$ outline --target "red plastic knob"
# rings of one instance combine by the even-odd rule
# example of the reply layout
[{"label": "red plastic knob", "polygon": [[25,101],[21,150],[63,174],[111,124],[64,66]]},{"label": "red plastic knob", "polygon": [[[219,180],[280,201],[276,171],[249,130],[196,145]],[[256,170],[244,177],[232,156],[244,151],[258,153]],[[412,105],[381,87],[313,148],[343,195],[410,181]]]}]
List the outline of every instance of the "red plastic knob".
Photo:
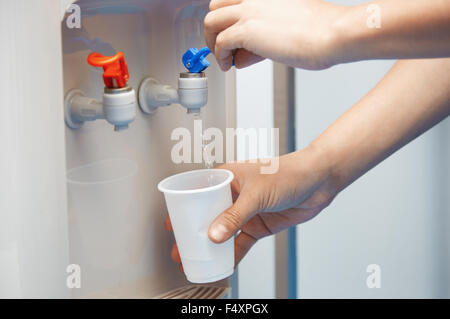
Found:
[{"label": "red plastic knob", "polygon": [[122,88],[126,86],[129,79],[129,73],[128,69],[123,52],[119,52],[114,56],[110,57],[106,57],[99,53],[96,52],[89,54],[88,61],[89,64],[95,67],[103,67],[104,71],[103,77],[104,81],[106,87],[113,89],[114,88]]}]

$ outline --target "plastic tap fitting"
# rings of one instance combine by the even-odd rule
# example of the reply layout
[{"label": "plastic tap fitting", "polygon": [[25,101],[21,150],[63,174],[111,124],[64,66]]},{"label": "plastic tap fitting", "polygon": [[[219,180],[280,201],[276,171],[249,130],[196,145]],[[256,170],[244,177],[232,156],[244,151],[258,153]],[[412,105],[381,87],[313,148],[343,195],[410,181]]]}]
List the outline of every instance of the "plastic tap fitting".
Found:
[{"label": "plastic tap fitting", "polygon": [[180,74],[178,80],[178,90],[170,86],[161,84],[156,80],[152,78],[147,78],[141,83],[138,94],[140,107],[144,113],[151,114],[156,111],[157,108],[171,105],[177,103],[186,108],[188,113],[199,113],[202,107],[206,105],[208,101],[208,79],[204,72],[210,65],[209,61],[205,58],[212,52],[206,47],[199,50],[195,48],[190,49],[182,56],[182,62],[188,71]]},{"label": "plastic tap fitting", "polygon": [[86,97],[82,91],[78,90],[72,90],[66,95],[65,102],[65,116],[67,125],[71,128],[76,129],[80,128],[87,121],[93,121],[99,119],[104,119],[114,126],[116,131],[121,131],[128,128],[130,123],[134,122],[136,115],[136,95],[134,90],[127,85],[129,78],[129,73],[124,54],[120,52],[111,57],[107,57],[95,52],[88,56],[88,63],[93,66],[98,67],[102,67],[104,71],[103,78],[105,86],[103,96],[103,102],[90,98]]}]

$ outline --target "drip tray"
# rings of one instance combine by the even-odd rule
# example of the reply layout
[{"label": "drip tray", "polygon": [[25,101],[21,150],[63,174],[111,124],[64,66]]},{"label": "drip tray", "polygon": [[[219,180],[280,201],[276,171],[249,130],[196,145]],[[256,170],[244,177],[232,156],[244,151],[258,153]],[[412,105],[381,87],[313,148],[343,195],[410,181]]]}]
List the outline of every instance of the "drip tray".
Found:
[{"label": "drip tray", "polygon": [[190,285],[170,291],[152,299],[229,299],[230,288],[228,287],[207,286],[203,285]]}]

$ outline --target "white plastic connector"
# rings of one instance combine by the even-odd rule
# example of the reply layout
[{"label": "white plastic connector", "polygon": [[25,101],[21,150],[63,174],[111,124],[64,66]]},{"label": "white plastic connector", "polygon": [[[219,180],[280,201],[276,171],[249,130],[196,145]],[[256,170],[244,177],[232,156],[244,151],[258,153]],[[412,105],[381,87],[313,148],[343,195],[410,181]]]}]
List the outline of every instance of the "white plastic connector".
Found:
[{"label": "white plastic connector", "polygon": [[163,107],[178,103],[185,108],[186,108],[188,113],[199,113],[202,107],[206,106],[208,99],[208,80],[204,73],[181,73],[178,82],[179,89],[177,90],[170,86],[159,84],[159,82],[154,79],[150,78],[145,79],[141,84],[139,90],[139,104],[143,112],[147,114],[153,114],[159,107]]},{"label": "white plastic connector", "polygon": [[72,90],[66,95],[65,102],[65,119],[68,126],[73,129],[80,129],[86,121],[94,121],[100,119],[105,119],[114,126],[116,131],[120,131],[128,128],[129,124],[135,120],[136,116],[136,95],[134,90],[129,87],[118,89],[110,89],[106,88],[103,97],[103,102],[85,96],[83,92],[79,90]]},{"label": "white plastic connector", "polygon": [[141,84],[139,90],[138,97],[140,106],[143,112],[147,114],[151,114],[155,112],[159,107],[164,107],[178,102],[178,94],[177,90],[172,87],[168,85],[162,85],[156,80],[152,78],[146,78]]}]

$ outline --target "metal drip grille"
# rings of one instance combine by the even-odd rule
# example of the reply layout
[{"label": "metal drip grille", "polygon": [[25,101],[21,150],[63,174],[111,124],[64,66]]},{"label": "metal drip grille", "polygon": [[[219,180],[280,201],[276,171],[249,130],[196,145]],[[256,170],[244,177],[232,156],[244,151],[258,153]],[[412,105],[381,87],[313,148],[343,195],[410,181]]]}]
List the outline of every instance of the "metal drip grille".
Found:
[{"label": "metal drip grille", "polygon": [[226,287],[204,286],[200,285],[196,285],[192,286],[187,286],[180,288],[174,290],[156,297],[153,299],[223,299],[227,298],[228,294],[229,294],[230,288]]}]

